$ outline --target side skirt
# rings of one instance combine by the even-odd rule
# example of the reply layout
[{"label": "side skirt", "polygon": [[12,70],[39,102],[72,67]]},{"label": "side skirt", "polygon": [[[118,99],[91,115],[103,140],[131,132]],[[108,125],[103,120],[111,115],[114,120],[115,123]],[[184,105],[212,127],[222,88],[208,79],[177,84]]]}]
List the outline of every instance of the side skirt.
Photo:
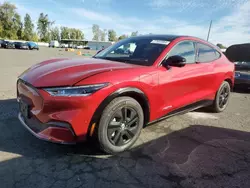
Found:
[{"label": "side skirt", "polygon": [[163,116],[158,119],[155,120],[148,123],[147,125],[150,125],[158,122],[171,117],[177,115],[185,114],[185,113],[204,107],[209,106],[213,104],[213,100],[201,100],[203,101],[199,101],[185,106],[178,109],[174,110]]}]

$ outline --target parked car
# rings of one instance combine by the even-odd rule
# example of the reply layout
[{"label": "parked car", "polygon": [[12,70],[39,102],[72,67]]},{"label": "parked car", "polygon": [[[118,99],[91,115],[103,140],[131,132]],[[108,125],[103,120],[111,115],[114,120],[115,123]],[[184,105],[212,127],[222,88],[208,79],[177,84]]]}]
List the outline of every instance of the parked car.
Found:
[{"label": "parked car", "polygon": [[49,44],[49,47],[56,48],[54,47],[59,47],[59,42],[55,40],[53,42],[52,40]]},{"label": "parked car", "polygon": [[235,62],[235,87],[240,87],[246,89],[250,89],[250,62],[246,62],[242,61],[244,62]]},{"label": "parked car", "polygon": [[92,49],[88,46],[86,46],[82,48],[85,49],[89,50]]},{"label": "parked car", "polygon": [[1,43],[1,48],[11,49],[15,48],[15,47],[14,43],[9,41],[1,40],[0,45]]},{"label": "parked car", "polygon": [[15,48],[18,49],[24,49],[28,50],[29,48],[28,44],[23,42],[14,42]]},{"label": "parked car", "polygon": [[[215,112],[221,112],[225,110],[228,104],[231,89],[234,84],[234,66],[217,47],[203,40],[193,37],[169,35],[146,35],[123,39],[90,58],[76,59],[61,58],[47,60],[33,66],[20,75],[17,82],[17,98],[20,107],[19,120],[32,134],[41,139],[64,144],[80,142],[91,138],[96,140],[103,151],[113,154],[129,149],[139,137],[141,130],[144,126],[157,121],[183,112],[187,112],[201,107],[208,106]],[[129,49],[129,44],[133,44],[132,54],[115,54],[116,49],[125,47]]]},{"label": "parked car", "polygon": [[29,49],[32,50],[34,49],[39,50],[39,47],[37,43],[33,42],[28,42],[25,44],[27,44]]},{"label": "parked car", "polygon": [[0,48],[3,48],[3,46],[5,42],[4,40],[0,40]]},{"label": "parked car", "polygon": [[60,48],[68,48],[68,44],[60,44]]},{"label": "parked car", "polygon": [[83,49],[84,48],[83,45],[76,45],[75,48],[78,49]]},{"label": "parked car", "polygon": [[12,42],[7,42],[6,47],[8,49],[15,49],[15,44]]}]

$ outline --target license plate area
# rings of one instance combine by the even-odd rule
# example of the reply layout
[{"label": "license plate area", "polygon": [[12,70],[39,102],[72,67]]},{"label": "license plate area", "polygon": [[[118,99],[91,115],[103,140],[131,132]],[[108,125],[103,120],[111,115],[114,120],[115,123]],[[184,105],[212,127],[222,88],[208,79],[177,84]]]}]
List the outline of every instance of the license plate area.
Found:
[{"label": "license plate area", "polygon": [[22,115],[23,116],[26,118],[30,118],[30,106],[25,102],[21,100],[19,102],[19,108],[20,112]]}]

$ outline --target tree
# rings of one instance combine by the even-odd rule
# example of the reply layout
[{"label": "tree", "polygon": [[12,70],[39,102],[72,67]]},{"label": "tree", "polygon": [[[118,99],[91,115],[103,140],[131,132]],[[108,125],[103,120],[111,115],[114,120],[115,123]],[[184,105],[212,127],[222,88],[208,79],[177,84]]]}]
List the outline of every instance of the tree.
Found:
[{"label": "tree", "polygon": [[70,29],[67,27],[61,27],[61,39],[70,39]]},{"label": "tree", "polygon": [[76,34],[77,36],[76,29],[75,28],[70,28],[70,39],[76,39]]},{"label": "tree", "polygon": [[38,37],[37,33],[33,33],[33,37],[32,35],[31,41],[38,42],[39,41],[39,37]]},{"label": "tree", "polygon": [[99,25],[95,24],[93,24],[92,28],[93,36],[93,40],[99,41],[100,39],[100,29]]},{"label": "tree", "polygon": [[100,32],[101,40],[101,41],[105,41],[107,33],[106,29],[102,30],[104,31],[100,30],[101,34]]},{"label": "tree", "polygon": [[23,38],[23,24],[21,20],[21,16],[19,14],[15,14],[14,17],[14,29],[16,32],[17,39],[19,39],[19,40]]},{"label": "tree", "polygon": [[[15,5],[7,2],[5,2],[1,5],[0,6],[0,20],[1,28],[0,26],[1,33],[0,33],[2,38],[16,39],[18,38],[17,35],[17,31],[21,29],[20,26],[21,20],[20,15],[17,14]],[[20,34],[20,30],[19,32],[18,34]]]},{"label": "tree", "polygon": [[81,40],[85,39],[84,38],[84,35],[82,31],[80,29],[76,29],[76,39]]},{"label": "tree", "polygon": [[50,21],[47,14],[45,15],[42,13],[40,13],[38,20],[37,26],[37,30],[40,37],[41,41],[45,42],[49,42],[50,38],[50,30],[51,26],[55,23],[51,21]]},{"label": "tree", "polygon": [[114,30],[109,30],[108,33],[108,40],[111,41],[116,41],[117,40],[116,33]]},{"label": "tree", "polygon": [[227,47],[226,48],[223,44],[219,43],[216,45],[221,49],[226,49]]},{"label": "tree", "polygon": [[34,24],[32,22],[31,18],[29,14],[26,14],[24,18],[24,23],[23,38],[24,40],[31,41],[33,38],[35,34],[33,30],[34,30]]},{"label": "tree", "polygon": [[51,38],[51,40],[55,40],[59,41],[60,39],[60,32],[58,27],[53,27],[55,28],[51,28],[51,34],[50,32]]},{"label": "tree", "polygon": [[132,32],[131,34],[132,38],[134,36],[138,36],[138,31],[134,31],[136,32]]},{"label": "tree", "polygon": [[124,34],[124,35],[119,36],[118,39],[118,40],[122,40],[123,39],[128,38],[128,36]]}]

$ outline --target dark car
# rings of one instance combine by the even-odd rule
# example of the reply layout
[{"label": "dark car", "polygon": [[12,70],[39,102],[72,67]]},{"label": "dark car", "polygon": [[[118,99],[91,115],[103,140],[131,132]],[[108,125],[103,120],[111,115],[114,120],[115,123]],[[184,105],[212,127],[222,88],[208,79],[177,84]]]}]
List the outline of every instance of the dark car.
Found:
[{"label": "dark car", "polygon": [[235,87],[238,87],[246,89],[250,89],[250,62],[246,62],[242,61],[244,62],[235,62]]},{"label": "dark car", "polygon": [[0,40],[0,48],[3,48],[3,46],[5,42],[4,40]]},{"label": "dark car", "polygon": [[[231,89],[234,84],[234,64],[227,59],[215,46],[208,42],[194,37],[169,35],[146,35],[133,37],[122,40],[103,50],[91,58],[75,59],[61,58],[47,60],[33,66],[20,75],[17,82],[17,99],[20,107],[19,120],[32,134],[41,139],[64,144],[84,141],[91,137],[98,142],[101,149],[108,153],[114,153],[121,152],[130,148],[138,138],[143,127],[158,120],[209,105],[216,112],[221,112],[225,110],[228,104]],[[130,50],[131,54],[116,54],[117,49],[125,48]]]},{"label": "dark car", "polygon": [[246,89],[250,88],[250,43],[244,43],[242,44],[237,44],[230,46],[226,49],[224,53],[229,60],[235,64],[235,89],[237,88],[242,89]]},{"label": "dark car", "polygon": [[27,44],[30,50],[37,49],[35,50],[39,50],[39,47],[37,43],[33,42],[28,42],[25,44]]},{"label": "dark car", "polygon": [[21,42],[15,42],[14,45],[15,43],[15,48],[18,49],[29,49],[29,47],[27,43]]},{"label": "dark car", "polygon": [[6,45],[6,49],[15,49],[15,44],[12,42],[8,42]]},{"label": "dark car", "polygon": [[15,48],[15,46],[13,42],[2,40],[0,43],[1,44],[1,48],[11,49]]}]

